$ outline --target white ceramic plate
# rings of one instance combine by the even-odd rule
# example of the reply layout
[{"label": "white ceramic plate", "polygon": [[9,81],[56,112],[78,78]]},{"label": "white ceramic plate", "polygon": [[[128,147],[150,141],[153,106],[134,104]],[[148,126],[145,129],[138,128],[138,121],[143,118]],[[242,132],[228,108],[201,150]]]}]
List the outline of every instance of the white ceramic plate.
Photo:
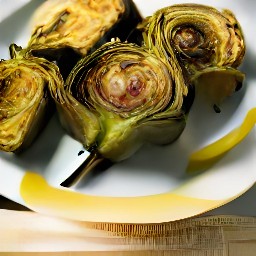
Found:
[{"label": "white ceramic plate", "polygon": [[[237,0],[229,1],[201,0],[187,1],[186,2],[202,3],[220,8],[227,8],[233,11],[243,27],[247,46],[247,50],[244,63],[241,68],[246,74],[245,88],[226,100],[222,107],[222,112],[216,115],[211,106],[203,105],[200,99],[196,100],[192,108],[186,128],[181,137],[172,145],[163,147],[146,145],[131,158],[115,165],[106,171],[88,180],[82,182],[71,190],[79,193],[91,198],[96,202],[104,197],[107,201],[101,205],[97,205],[97,211],[92,210],[83,200],[74,212],[69,212],[74,203],[73,199],[64,203],[65,213],[61,214],[57,209],[48,209],[52,207],[42,200],[45,195],[35,195],[35,201],[41,205],[24,200],[24,195],[19,191],[27,171],[38,173],[44,177],[50,186],[58,188],[60,183],[83,161],[86,154],[78,155],[79,151],[83,149],[81,145],[64,133],[55,115],[45,130],[33,146],[23,154],[19,156],[0,152],[0,194],[32,209],[49,214],[87,221],[140,222],[156,222],[169,221],[196,215],[226,203],[239,196],[253,185],[256,179],[255,144],[255,130],[252,131],[246,139],[209,170],[194,176],[187,175],[185,171],[189,154],[193,151],[219,138],[240,124],[248,110],[256,105],[256,48],[255,44],[256,32],[255,26],[256,22],[256,2],[252,0]],[[41,2],[40,0],[24,1],[25,5],[17,11],[15,1],[13,0],[7,6],[0,0],[0,10],[11,14],[0,22],[0,58],[5,59],[9,58],[8,47],[13,42],[24,47],[29,37],[29,19]],[[134,0],[144,17],[151,14],[157,9],[176,3],[185,3],[178,0]],[[163,196],[168,194],[176,197],[171,197],[165,202],[167,206],[162,213],[153,211],[145,215],[144,204],[134,203],[133,199],[140,200],[148,199],[147,205],[154,204],[158,205],[157,196]],[[119,208],[116,204],[121,197],[125,206],[125,211],[121,203]],[[183,198],[191,200],[191,205]],[[48,201],[55,200],[53,195]],[[107,209],[108,202],[111,209]]]}]

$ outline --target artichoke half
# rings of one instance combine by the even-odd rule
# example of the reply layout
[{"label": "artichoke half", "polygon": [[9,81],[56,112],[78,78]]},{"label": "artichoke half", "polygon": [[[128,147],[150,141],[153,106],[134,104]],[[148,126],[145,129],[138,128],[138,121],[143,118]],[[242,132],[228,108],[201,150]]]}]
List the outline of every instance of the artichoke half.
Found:
[{"label": "artichoke half", "polygon": [[178,4],[160,9],[151,16],[146,18],[142,23],[138,25],[136,33],[134,33],[133,40],[139,40],[141,44],[149,49],[153,49],[158,56],[169,58],[171,52],[175,51],[177,57],[184,65],[189,75],[190,81],[198,87],[203,87],[203,89],[217,104],[237,90],[241,88],[244,78],[244,74],[237,69],[242,62],[245,52],[245,44],[241,26],[232,12],[228,10],[219,11],[213,7],[197,4]]},{"label": "artichoke half", "polygon": [[37,56],[42,56],[50,60],[56,60],[61,65],[64,61],[63,68],[69,64],[71,66],[75,64],[80,57],[86,55],[114,37],[117,37],[125,41],[129,34],[142,19],[137,9],[132,0],[50,0],[43,3],[35,12],[32,19],[32,34],[27,46],[33,49],[33,54]]},{"label": "artichoke half", "polygon": [[[131,156],[145,142],[164,144],[170,143],[179,137],[185,127],[187,114],[194,98],[193,88],[188,85],[182,74],[181,67],[175,62],[168,66],[153,54],[135,44],[114,41],[107,43],[91,54],[79,61],[70,74],[64,87],[51,87],[51,93],[56,102],[62,124],[73,137],[80,141],[91,154],[83,167],[85,173],[100,159],[107,159],[113,162],[121,161]],[[61,185],[69,186],[82,175],[76,174]]]},{"label": "artichoke half", "polygon": [[63,84],[62,78],[56,65],[42,58],[37,58],[30,55],[29,52],[25,51],[13,44],[10,47],[12,59],[6,60],[1,60],[0,65],[0,150],[10,152],[19,152],[29,146],[33,142],[35,138],[46,123],[51,114],[54,105],[52,101],[48,90],[48,86],[59,85]]}]

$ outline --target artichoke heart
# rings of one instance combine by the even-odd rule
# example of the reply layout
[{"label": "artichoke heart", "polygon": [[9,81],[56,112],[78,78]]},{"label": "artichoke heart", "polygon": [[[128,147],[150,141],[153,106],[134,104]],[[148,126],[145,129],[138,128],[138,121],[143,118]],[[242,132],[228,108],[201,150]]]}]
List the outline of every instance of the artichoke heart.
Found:
[{"label": "artichoke heart", "polygon": [[176,62],[168,66],[160,59],[150,52],[135,44],[113,41],[105,44],[97,50],[77,63],[67,79],[65,88],[52,88],[51,92],[57,104],[63,126],[95,156],[95,152],[102,157],[108,159],[113,162],[120,161],[129,157],[145,142],[164,144],[170,143],[179,137],[186,125],[186,117],[194,97],[193,88],[186,83],[180,66]]},{"label": "artichoke heart", "polygon": [[235,91],[241,88],[244,78],[244,74],[237,69],[243,61],[245,50],[245,44],[241,26],[233,13],[229,10],[224,9],[220,11],[213,7],[197,4],[177,4],[160,9],[151,16],[146,18],[137,28],[136,35],[133,39],[138,41],[147,48],[152,49],[160,56],[165,57],[169,55],[169,52],[174,50],[178,59],[183,63],[189,75],[190,81],[198,87],[204,87],[205,90],[216,104],[221,103],[224,99]]},{"label": "artichoke heart", "polygon": [[25,51],[13,44],[10,48],[12,59],[6,60],[1,60],[0,65],[0,150],[10,152],[17,152],[23,150],[29,146],[33,141],[45,124],[52,110],[53,105],[51,102],[48,89],[48,85],[55,84],[61,84],[62,80],[57,67],[52,63],[44,59],[31,56]]},{"label": "artichoke heart", "polygon": [[32,35],[28,44],[28,47],[32,47],[36,50],[41,51],[45,50],[45,53],[51,55],[56,51],[67,48],[71,48],[76,52],[83,56],[108,41],[113,37],[119,37],[122,41],[126,39],[131,30],[135,28],[137,24],[141,21],[141,17],[132,0],[52,0],[50,1],[45,1],[36,11],[32,19]]}]

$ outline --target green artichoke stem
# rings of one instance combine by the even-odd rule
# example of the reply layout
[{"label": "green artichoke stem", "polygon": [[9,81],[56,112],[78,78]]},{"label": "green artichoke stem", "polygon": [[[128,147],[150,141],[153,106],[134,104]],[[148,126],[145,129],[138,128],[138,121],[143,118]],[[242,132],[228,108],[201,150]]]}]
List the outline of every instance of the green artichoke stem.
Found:
[{"label": "green artichoke stem", "polygon": [[61,186],[66,187],[70,187],[75,185],[90,173],[92,173],[103,171],[110,167],[113,163],[111,161],[103,157],[95,150],[90,153],[90,154],[80,166],[65,180],[60,184]]}]

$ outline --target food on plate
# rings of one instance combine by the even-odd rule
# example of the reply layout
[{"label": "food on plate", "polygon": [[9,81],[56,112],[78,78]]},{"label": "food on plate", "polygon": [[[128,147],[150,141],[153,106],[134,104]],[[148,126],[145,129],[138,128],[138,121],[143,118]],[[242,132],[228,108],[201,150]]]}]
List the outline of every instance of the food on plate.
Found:
[{"label": "food on plate", "polygon": [[62,124],[70,134],[83,144],[85,148],[91,152],[90,167],[98,158],[106,158],[114,162],[123,160],[131,156],[145,142],[164,144],[170,143],[179,137],[185,127],[187,114],[193,101],[194,93],[193,87],[186,83],[182,70],[178,62],[174,60],[172,64],[167,66],[160,58],[141,47],[134,44],[121,42],[118,40],[107,43],[78,62],[67,79],[65,87],[54,84],[51,88],[51,94],[55,100]]},{"label": "food on plate", "polygon": [[96,50],[99,46],[108,41],[113,37],[117,37],[124,41],[135,27],[141,21],[141,17],[132,0],[90,0],[86,1],[82,0],[47,0],[36,11],[32,20],[32,35],[27,46],[33,48],[35,54],[52,59],[58,60],[60,65],[64,60],[62,58],[66,57],[66,66],[73,59],[73,64],[76,62],[80,55],[84,56],[90,51]]},{"label": "food on plate", "polygon": [[11,56],[12,58],[8,60],[1,60],[0,65],[0,150],[11,152],[19,152],[29,146],[33,141],[45,124],[52,111],[53,106],[54,106],[48,91],[48,86],[59,85],[63,84],[62,78],[56,65],[42,58],[32,57],[28,51],[24,51],[19,47],[13,44],[10,47]]},{"label": "food on plate", "polygon": [[212,98],[216,112],[220,110],[218,106],[224,98],[241,88],[245,76],[238,68],[243,60],[245,52],[245,43],[241,27],[234,14],[228,10],[220,11],[212,7],[198,4],[177,4],[160,9],[143,20],[132,0],[91,1],[73,0],[51,0],[43,3],[35,12],[33,22],[33,31],[26,48],[22,49],[11,44],[11,59],[1,61],[0,149],[15,152],[28,146],[38,133],[44,120],[52,98],[57,106],[61,125],[91,153],[81,168],[84,174],[104,159],[114,162],[121,161],[131,156],[144,143],[168,144],[177,139],[185,128],[187,115],[194,99],[194,87],[199,88]]},{"label": "food on plate", "polygon": [[245,44],[241,26],[233,13],[229,10],[224,10],[220,11],[213,7],[197,4],[177,4],[160,9],[151,16],[147,17],[142,23],[138,25],[136,32],[130,37],[132,41],[139,43],[154,51],[157,56],[169,58],[169,52],[175,50],[177,58],[183,63],[190,77],[190,81],[206,93],[215,104],[220,104],[225,98],[241,88],[244,78],[244,74],[237,69],[243,61],[245,50]]}]

